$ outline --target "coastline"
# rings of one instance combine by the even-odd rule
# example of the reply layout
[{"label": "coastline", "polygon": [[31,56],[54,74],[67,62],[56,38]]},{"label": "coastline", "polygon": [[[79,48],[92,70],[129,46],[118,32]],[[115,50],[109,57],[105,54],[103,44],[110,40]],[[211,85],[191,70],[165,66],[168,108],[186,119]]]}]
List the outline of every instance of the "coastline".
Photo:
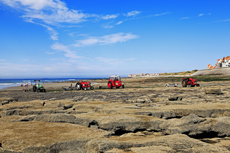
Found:
[{"label": "coastline", "polygon": [[[51,83],[47,84],[41,84],[45,87],[43,88],[56,88],[56,89],[64,87],[69,87],[70,85],[70,83]],[[17,91],[25,89],[29,89],[33,88],[33,85],[29,85],[28,88],[26,87],[17,86],[9,87],[1,89],[0,90],[1,91],[5,90],[6,91],[12,90],[10,91],[14,90],[18,90]]]},{"label": "coastline", "polygon": [[[39,80],[37,79],[0,79],[0,90],[13,89],[19,90],[21,88],[17,88],[22,86],[21,85],[22,83],[24,87],[27,83],[28,84],[30,88],[31,84],[35,84],[34,80]],[[59,83],[71,83],[75,84],[75,83],[80,81],[82,80],[92,82],[102,82],[100,81],[106,78],[103,78],[71,78],[45,78],[40,80],[40,84],[44,84],[46,87],[46,84]]]},{"label": "coastline", "polygon": [[[50,89],[62,89],[62,87],[65,88],[69,88],[71,83],[72,82],[61,82],[59,83],[53,83],[41,84],[45,87],[43,88]],[[13,90],[17,91],[21,91],[19,90],[23,91],[23,89],[25,90],[32,89],[34,84],[33,85],[29,85],[27,89],[27,87],[15,86],[8,87],[1,89],[0,90],[1,91],[15,91]],[[98,83],[94,81],[93,83],[92,81],[92,85],[94,85],[98,84]],[[76,86],[75,85],[75,81],[74,83],[72,83],[72,87]]]}]

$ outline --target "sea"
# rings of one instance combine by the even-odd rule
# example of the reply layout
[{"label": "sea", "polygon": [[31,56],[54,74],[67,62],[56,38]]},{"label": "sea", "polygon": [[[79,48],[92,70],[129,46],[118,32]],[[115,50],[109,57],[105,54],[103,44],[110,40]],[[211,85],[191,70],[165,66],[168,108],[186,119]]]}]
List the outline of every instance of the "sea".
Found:
[{"label": "sea", "polygon": [[26,85],[28,82],[28,85],[36,83],[34,81],[34,80],[38,80],[40,79],[40,82],[42,83],[44,82],[45,84],[50,83],[58,82],[75,81],[86,80],[102,79],[104,78],[43,78],[41,79],[33,78],[35,79],[0,79],[0,89],[9,88],[7,87],[21,86],[21,84]]}]

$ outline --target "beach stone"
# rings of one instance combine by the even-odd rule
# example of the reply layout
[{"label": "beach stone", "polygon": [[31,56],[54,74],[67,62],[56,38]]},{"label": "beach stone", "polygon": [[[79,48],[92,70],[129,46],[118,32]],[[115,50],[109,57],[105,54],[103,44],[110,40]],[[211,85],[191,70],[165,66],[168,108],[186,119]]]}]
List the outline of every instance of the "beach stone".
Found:
[{"label": "beach stone", "polygon": [[63,106],[63,109],[66,110],[71,108],[75,105],[74,104],[71,104]]},{"label": "beach stone", "polygon": [[230,117],[220,117],[220,119],[219,117],[214,125],[213,124],[212,131],[219,133],[218,134],[218,136],[230,136]]},{"label": "beach stone", "polygon": [[221,90],[222,89],[205,89],[205,94],[211,94],[222,95],[223,94]]},{"label": "beach stone", "polygon": [[173,134],[175,135],[171,135],[160,137],[151,136],[141,137],[133,137],[125,138],[109,139],[96,139],[89,141],[86,145],[86,152],[89,153],[96,153],[110,151],[113,149],[117,149],[124,150],[126,148],[130,149],[132,152],[132,148],[134,148],[134,150],[138,147],[138,151],[145,148],[139,148],[140,147],[153,147],[160,146],[157,150],[161,150],[164,148],[160,148],[164,146],[165,147],[165,151],[170,150],[168,151],[179,152],[212,152],[212,153],[223,152],[229,153],[230,151],[225,148],[220,147],[208,144],[191,138],[185,135],[181,134]]},{"label": "beach stone", "polygon": [[137,99],[136,102],[139,103],[145,103],[146,102],[145,99]]}]

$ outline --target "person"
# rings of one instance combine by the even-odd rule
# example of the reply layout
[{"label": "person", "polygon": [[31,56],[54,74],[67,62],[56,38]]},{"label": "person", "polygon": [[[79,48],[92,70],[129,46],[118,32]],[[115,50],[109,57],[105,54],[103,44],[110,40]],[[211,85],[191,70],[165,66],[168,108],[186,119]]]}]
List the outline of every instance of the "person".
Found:
[{"label": "person", "polygon": [[21,82],[21,87],[23,87],[23,84]]}]

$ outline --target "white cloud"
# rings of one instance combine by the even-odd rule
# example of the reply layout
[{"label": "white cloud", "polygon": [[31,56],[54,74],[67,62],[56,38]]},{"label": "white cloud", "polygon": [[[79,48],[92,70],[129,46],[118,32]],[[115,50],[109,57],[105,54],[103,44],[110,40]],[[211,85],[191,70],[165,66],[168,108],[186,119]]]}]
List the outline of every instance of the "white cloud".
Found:
[{"label": "white cloud", "polygon": [[156,16],[160,16],[164,15],[171,14],[171,12],[165,12],[163,13],[153,15]]},{"label": "white cloud", "polygon": [[114,14],[112,15],[107,15],[100,17],[105,20],[110,19],[114,19],[118,17],[119,16]]},{"label": "white cloud", "polygon": [[[24,13],[22,16],[25,20],[25,21],[40,25],[46,28],[48,31],[50,35],[52,40],[58,40],[58,33],[50,26],[53,25],[57,26],[63,25],[64,22],[67,27],[66,23],[69,24],[76,24],[82,22],[87,21],[87,18],[92,18],[108,20],[109,19],[113,19],[117,18],[119,14],[105,15],[101,15],[82,13],[81,11],[77,10],[69,9],[66,5],[65,3],[60,0],[0,0],[1,1],[5,4],[10,6],[14,8],[20,9],[24,11]],[[104,28],[113,28],[108,26]]]},{"label": "white cloud", "polygon": [[130,11],[132,12],[128,12],[128,13],[124,15],[129,17],[131,16],[134,16],[141,13],[140,11]]},{"label": "white cloud", "polygon": [[139,36],[128,33],[124,34],[126,33],[115,33],[117,34],[104,35],[106,36],[98,37],[90,37],[86,39],[82,40],[78,40],[76,44],[72,45],[76,47],[81,47],[91,45],[97,44],[100,45],[112,44],[113,43],[122,42],[129,41],[127,40],[138,38],[138,37]]},{"label": "white cloud", "polygon": [[183,17],[181,18],[179,19],[181,20],[190,19],[190,17]]},{"label": "white cloud", "polygon": [[51,0],[0,0],[4,3],[12,7],[20,7],[21,5],[26,6],[26,7],[31,9],[40,10],[46,8],[46,7],[59,8],[63,9],[63,5],[64,6],[66,5],[62,2],[58,0],[55,1]]},{"label": "white cloud", "polygon": [[52,45],[51,48],[55,50],[59,50],[65,52],[64,56],[72,59],[76,59],[83,58],[77,55],[76,54],[75,52],[70,50],[68,47],[69,46],[62,45],[64,44],[56,43]]},{"label": "white cloud", "polygon": [[210,15],[211,15],[211,13],[207,14]]},{"label": "white cloud", "polygon": [[48,34],[49,33],[52,40],[58,40],[58,33],[55,31],[57,30],[55,30],[49,26],[48,26],[44,24],[37,23],[33,21],[30,19],[28,19],[27,22],[29,22],[40,25],[44,27],[48,30]]},{"label": "white cloud", "polygon": [[198,15],[199,17],[205,15],[201,13],[201,14]]},{"label": "white cloud", "polygon": [[3,59],[0,59],[0,62],[5,62],[7,60]]},{"label": "white cloud", "polygon": [[25,11],[25,13],[22,17],[26,19],[26,21],[30,20],[32,21],[36,20],[36,22],[41,21],[46,22],[44,23],[49,24],[64,23],[62,22],[69,23],[77,23],[82,22],[86,20],[86,18],[95,16],[97,15],[91,14],[85,14],[77,10],[71,10],[67,8],[65,3],[60,0],[0,0],[1,1],[6,4],[12,7],[21,9]]},{"label": "white cloud", "polygon": [[51,9],[52,11],[52,13],[48,13],[45,11],[36,11],[32,10],[28,12],[25,15],[21,16],[27,19],[40,20],[46,23],[47,24],[65,23],[77,23],[85,21],[88,16],[88,15],[82,13],[76,10],[68,10],[68,8],[64,9]]},{"label": "white cloud", "polygon": [[123,23],[123,21],[120,21],[115,24],[118,25],[119,25]]},{"label": "white cloud", "polygon": [[52,28],[46,25],[40,24],[42,26],[46,28],[47,28],[47,29],[49,32],[50,36],[52,40],[58,40],[58,33]]}]

